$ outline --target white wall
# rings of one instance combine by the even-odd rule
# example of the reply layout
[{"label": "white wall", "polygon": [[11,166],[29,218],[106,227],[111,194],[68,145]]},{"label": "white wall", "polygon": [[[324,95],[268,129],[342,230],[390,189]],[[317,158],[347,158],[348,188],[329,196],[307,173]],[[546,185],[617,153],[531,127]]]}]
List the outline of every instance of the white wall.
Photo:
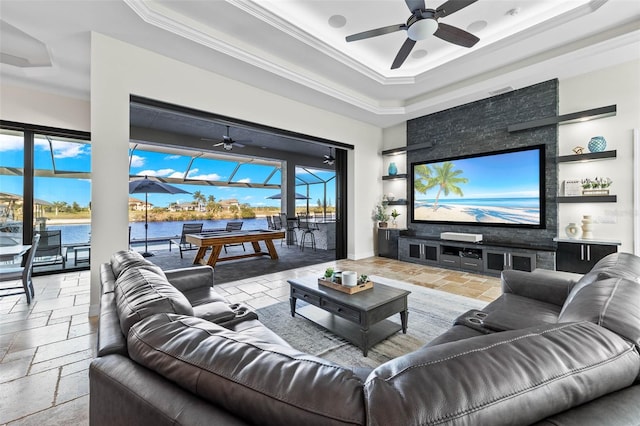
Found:
[{"label": "white wall", "polygon": [[[384,150],[407,146],[406,121],[383,130],[383,140]],[[379,176],[384,195],[392,195],[397,199],[403,198],[408,199],[407,189],[408,185],[408,180],[394,180],[382,181]],[[398,155],[382,157],[380,176],[388,174],[389,163],[394,162],[398,169],[398,174],[408,173],[406,155],[405,153]],[[394,208],[400,215],[397,219],[397,227],[401,229],[406,228],[408,221],[408,210],[407,206],[391,206],[386,210],[389,215]]]},{"label": "white wall", "polygon": [[2,84],[0,88],[0,118],[4,120],[80,131],[90,131],[90,103],[86,101],[20,87]]},{"label": "white wall", "polygon": [[609,177],[614,181],[609,191],[617,196],[617,203],[559,204],[559,236],[565,237],[564,227],[570,222],[580,223],[583,215],[591,214],[596,223],[593,233],[595,239],[621,241],[620,251],[633,252],[633,220],[635,215],[633,204],[633,157],[632,132],[634,128],[640,128],[640,61],[636,60],[572,78],[560,81],[560,115],[610,105],[617,104],[617,116],[585,122],[559,126],[559,155],[573,154],[572,149],[577,146],[586,147],[591,137],[601,135],[607,139],[607,150],[617,150],[617,159],[582,163],[563,164],[559,166],[559,177],[560,181],[572,178],[582,178]]},{"label": "white wall", "polygon": [[356,151],[349,154],[348,198],[349,258],[359,258],[371,255],[373,244],[371,230],[370,211],[381,195],[380,186],[371,184],[372,168],[379,169],[379,153],[382,143],[382,130],[374,126],[306,105],[185,64],[98,34],[93,32],[91,54],[91,124],[93,157],[92,166],[92,288],[91,301],[92,313],[97,308],[99,291],[99,264],[108,260],[112,252],[127,248],[127,209],[129,98],[131,94],[237,118],[354,145]]}]

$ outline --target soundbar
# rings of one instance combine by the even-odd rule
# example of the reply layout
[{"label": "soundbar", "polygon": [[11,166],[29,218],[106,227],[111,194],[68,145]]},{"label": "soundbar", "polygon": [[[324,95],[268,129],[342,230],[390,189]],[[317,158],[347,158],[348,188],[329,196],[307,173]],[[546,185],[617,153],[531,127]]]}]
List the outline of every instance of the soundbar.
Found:
[{"label": "soundbar", "polygon": [[483,235],[481,234],[462,233],[450,232],[444,232],[440,234],[440,238],[444,240],[460,241],[465,242],[479,242],[483,240]]}]

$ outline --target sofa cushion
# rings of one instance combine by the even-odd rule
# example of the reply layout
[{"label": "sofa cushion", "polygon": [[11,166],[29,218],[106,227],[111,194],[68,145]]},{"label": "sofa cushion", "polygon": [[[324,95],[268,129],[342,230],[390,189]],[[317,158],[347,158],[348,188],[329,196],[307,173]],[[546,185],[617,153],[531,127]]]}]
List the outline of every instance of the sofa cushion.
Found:
[{"label": "sofa cushion", "polygon": [[158,314],[141,321],[131,328],[128,338],[129,355],[134,360],[208,401],[218,405],[253,424],[277,424],[286,425],[322,424],[343,425],[365,424],[362,381],[350,370],[290,348],[229,330],[198,318],[166,314]]},{"label": "sofa cushion", "polygon": [[640,356],[632,344],[606,329],[588,322],[549,325],[526,329],[495,333],[428,347],[387,362],[373,371],[365,383],[365,393],[368,425],[423,425],[448,424],[489,425],[529,424],[614,391],[630,386],[640,370]]},{"label": "sofa cushion", "polygon": [[640,282],[640,257],[627,253],[614,253],[606,256],[596,263],[592,269],[579,280],[571,290],[565,302],[565,305],[570,302],[581,289],[597,281],[609,278],[625,278],[632,281]]},{"label": "sofa cushion", "polygon": [[164,273],[160,267],[152,263],[143,257],[140,253],[133,251],[123,251],[125,250],[113,253],[110,259],[111,267],[114,275],[116,279],[126,270],[132,267],[144,268],[153,271],[159,275],[164,276]]},{"label": "sofa cushion", "polygon": [[193,306],[193,315],[211,322],[218,323],[228,322],[236,318],[236,312],[230,307],[228,303],[219,301],[215,301],[209,303]]},{"label": "sofa cushion", "polygon": [[[493,312],[502,311],[502,321],[505,322],[503,330],[508,329],[525,328],[545,324],[551,324],[556,323],[562,307],[551,303],[544,302],[517,294],[505,293],[482,309],[493,317],[498,317],[497,313],[492,315]],[[510,314],[514,314],[520,317],[516,323],[510,325],[504,321]]]},{"label": "sofa cushion", "polygon": [[226,299],[212,287],[196,287],[198,288],[191,289],[187,291],[181,291],[189,301],[190,304],[194,307],[207,304],[213,302],[222,302],[227,303]]},{"label": "sofa cushion", "polygon": [[171,285],[164,277],[148,269],[135,267],[124,270],[117,280],[115,290],[117,309],[122,332],[126,337],[131,326],[142,319],[157,313],[173,313],[185,315],[193,315],[193,308],[185,296]]},{"label": "sofa cushion", "polygon": [[570,302],[566,303],[557,321],[564,322],[589,321],[604,327],[633,342],[640,348],[640,283],[622,278],[610,278],[594,282],[578,291]]}]

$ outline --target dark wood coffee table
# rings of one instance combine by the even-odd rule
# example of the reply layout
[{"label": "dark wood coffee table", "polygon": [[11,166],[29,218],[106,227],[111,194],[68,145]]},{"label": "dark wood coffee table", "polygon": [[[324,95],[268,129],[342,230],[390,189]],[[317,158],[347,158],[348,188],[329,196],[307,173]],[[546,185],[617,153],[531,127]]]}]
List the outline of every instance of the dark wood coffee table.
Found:
[{"label": "dark wood coffee table", "polygon": [[[291,316],[297,314],[323,327],[347,340],[361,349],[366,358],[369,348],[400,330],[406,334],[408,317],[407,297],[410,292],[374,282],[374,288],[350,295],[318,284],[317,277],[310,276],[288,280],[290,287]],[[401,324],[386,319],[396,313],[400,314]],[[309,303],[296,310],[296,303],[298,299]]]}]

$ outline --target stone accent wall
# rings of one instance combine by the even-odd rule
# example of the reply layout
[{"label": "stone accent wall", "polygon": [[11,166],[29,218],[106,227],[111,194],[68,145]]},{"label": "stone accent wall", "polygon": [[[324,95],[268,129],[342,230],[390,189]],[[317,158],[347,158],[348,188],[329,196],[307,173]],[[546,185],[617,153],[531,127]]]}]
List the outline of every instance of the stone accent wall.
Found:
[{"label": "stone accent wall", "polygon": [[[431,141],[433,147],[407,152],[407,169],[410,174],[410,165],[415,162],[429,160],[437,160],[464,155],[477,154],[506,149],[538,145],[542,144],[546,145],[546,229],[535,229],[487,226],[426,224],[422,223],[408,223],[408,227],[418,235],[439,236],[441,232],[451,231],[456,232],[481,233],[486,241],[503,242],[515,242],[550,247],[557,232],[557,205],[555,201],[557,190],[557,175],[556,158],[558,154],[558,131],[555,125],[511,133],[506,132],[509,125],[558,115],[558,80],[552,80],[429,115],[407,121],[407,142],[409,146]],[[411,178],[407,182],[407,198],[412,199]]]}]

